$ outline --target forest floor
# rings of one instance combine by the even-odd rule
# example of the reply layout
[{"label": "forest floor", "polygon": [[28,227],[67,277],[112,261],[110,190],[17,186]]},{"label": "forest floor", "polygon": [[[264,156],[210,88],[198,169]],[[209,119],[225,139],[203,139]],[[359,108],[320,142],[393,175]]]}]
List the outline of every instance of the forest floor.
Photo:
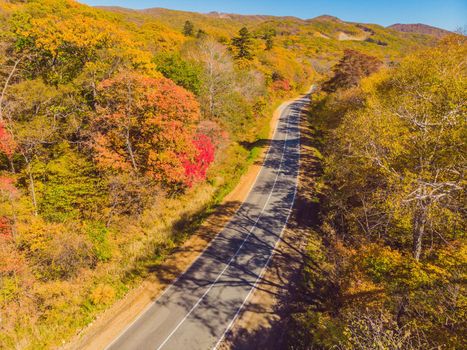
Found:
[{"label": "forest floor", "polygon": [[[222,203],[184,243],[159,266],[136,288],[132,290],[123,298],[110,307],[69,342],[62,347],[63,350],[79,350],[104,349],[114,339],[128,327],[171,283],[191,265],[221,229],[230,219],[246,198],[261,168],[268,147],[264,147],[255,161],[241,178],[238,184],[224,199]],[[270,120],[269,139],[271,139],[282,110],[290,101],[286,101],[277,109]]]}]

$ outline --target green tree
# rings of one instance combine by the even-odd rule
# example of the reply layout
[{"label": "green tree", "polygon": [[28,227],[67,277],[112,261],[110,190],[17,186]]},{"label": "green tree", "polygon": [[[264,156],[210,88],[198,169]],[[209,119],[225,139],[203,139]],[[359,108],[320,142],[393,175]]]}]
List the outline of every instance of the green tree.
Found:
[{"label": "green tree", "polygon": [[49,221],[62,222],[68,219],[92,218],[96,213],[101,212],[104,206],[106,190],[103,182],[92,163],[81,154],[72,149],[68,143],[62,142],[52,149],[51,161],[42,162],[38,160],[33,161],[32,167],[33,175],[36,181],[38,206],[40,215]]},{"label": "green tree", "polygon": [[166,77],[174,81],[178,85],[183,87],[197,95],[199,95],[201,86],[202,67],[193,61],[184,60],[179,53],[164,53],[156,56],[155,61],[158,70]]},{"label": "green tree", "polygon": [[13,158],[15,165],[13,169],[28,176],[26,182],[28,186],[35,212],[37,213],[37,198],[32,166],[35,160],[47,161],[47,148],[59,141],[60,137],[69,137],[79,127],[80,119],[75,112],[80,99],[70,87],[61,86],[56,88],[44,84],[40,78],[33,80],[26,80],[11,86],[7,94],[3,110],[3,115],[16,146]]},{"label": "green tree", "polygon": [[265,40],[266,49],[267,51],[271,50],[274,46],[274,41],[272,36],[268,35]]},{"label": "green tree", "polygon": [[185,36],[193,36],[194,32],[194,26],[192,22],[188,20],[184,22],[183,33]]},{"label": "green tree", "polygon": [[271,50],[274,46],[274,36],[276,36],[276,33],[274,29],[271,29],[267,31],[266,32],[263,37],[263,38],[265,41],[265,46],[266,51],[267,51]]},{"label": "green tree", "polygon": [[231,42],[235,52],[234,57],[236,59],[244,59],[249,60],[253,59],[251,34],[245,26],[239,30],[238,36],[234,37]]}]

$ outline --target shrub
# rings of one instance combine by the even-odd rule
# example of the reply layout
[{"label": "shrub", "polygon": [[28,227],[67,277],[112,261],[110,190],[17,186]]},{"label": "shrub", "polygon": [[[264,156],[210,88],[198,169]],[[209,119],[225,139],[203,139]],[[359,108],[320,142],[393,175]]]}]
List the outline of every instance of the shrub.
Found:
[{"label": "shrub", "polygon": [[96,257],[99,261],[107,261],[111,259],[112,255],[112,249],[109,243],[108,237],[109,233],[109,229],[101,223],[96,222],[92,222],[87,225],[86,230],[89,239],[93,246],[93,250]]},{"label": "shrub", "polygon": [[115,298],[116,294],[115,289],[111,286],[107,284],[99,284],[92,292],[90,298],[91,298],[91,302],[95,305],[108,305],[112,303],[112,302]]}]

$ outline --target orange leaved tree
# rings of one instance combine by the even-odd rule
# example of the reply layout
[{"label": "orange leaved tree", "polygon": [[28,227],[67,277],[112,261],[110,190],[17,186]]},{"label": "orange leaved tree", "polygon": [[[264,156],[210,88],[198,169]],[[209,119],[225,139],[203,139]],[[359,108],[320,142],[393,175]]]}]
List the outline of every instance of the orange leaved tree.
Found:
[{"label": "orange leaved tree", "polygon": [[135,72],[122,72],[113,78],[103,81],[98,88],[98,101],[96,113],[91,122],[93,133],[92,139],[97,161],[102,168],[120,171],[130,171],[153,178],[160,183],[169,187],[177,187],[186,183],[186,174],[184,163],[185,159],[196,159],[197,150],[193,141],[196,129],[196,125],[200,117],[199,105],[192,94],[169,79],[148,77]]}]

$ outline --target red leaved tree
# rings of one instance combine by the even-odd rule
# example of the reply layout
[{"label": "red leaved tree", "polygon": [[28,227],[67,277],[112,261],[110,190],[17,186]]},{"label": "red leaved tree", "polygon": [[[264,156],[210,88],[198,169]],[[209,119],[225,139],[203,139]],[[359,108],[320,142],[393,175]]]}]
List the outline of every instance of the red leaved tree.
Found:
[{"label": "red leaved tree", "polygon": [[333,68],[334,76],[324,83],[322,87],[323,91],[330,92],[334,92],[339,89],[346,89],[358,85],[361,79],[370,75],[376,72],[382,68],[383,64],[384,63],[377,58],[351,49],[346,49],[342,58]]},{"label": "red leaved tree", "polygon": [[185,185],[191,187],[195,183],[203,180],[206,178],[206,174],[210,164],[214,161],[215,153],[215,147],[210,138],[204,134],[200,134],[192,141],[196,149],[196,156],[192,159],[185,158],[183,161],[183,165],[185,170]]},{"label": "red leaved tree", "polygon": [[277,80],[273,82],[272,86],[273,90],[278,91],[290,91],[292,88],[289,80],[285,79],[281,79],[283,80]]},{"label": "red leaved tree", "polygon": [[103,81],[98,88],[98,102],[96,114],[91,123],[93,132],[93,146],[96,153],[96,158],[101,167],[108,169],[129,171],[148,176],[169,187],[187,184],[186,159],[196,159],[198,152],[197,145],[194,141],[196,125],[200,117],[199,106],[193,94],[166,78],[155,78],[147,77],[135,72],[123,72],[113,78]]},{"label": "red leaved tree", "polygon": [[0,120],[0,153],[6,154],[5,155],[9,158],[11,158],[14,152],[16,146],[14,141],[11,135],[6,128],[4,122]]}]

